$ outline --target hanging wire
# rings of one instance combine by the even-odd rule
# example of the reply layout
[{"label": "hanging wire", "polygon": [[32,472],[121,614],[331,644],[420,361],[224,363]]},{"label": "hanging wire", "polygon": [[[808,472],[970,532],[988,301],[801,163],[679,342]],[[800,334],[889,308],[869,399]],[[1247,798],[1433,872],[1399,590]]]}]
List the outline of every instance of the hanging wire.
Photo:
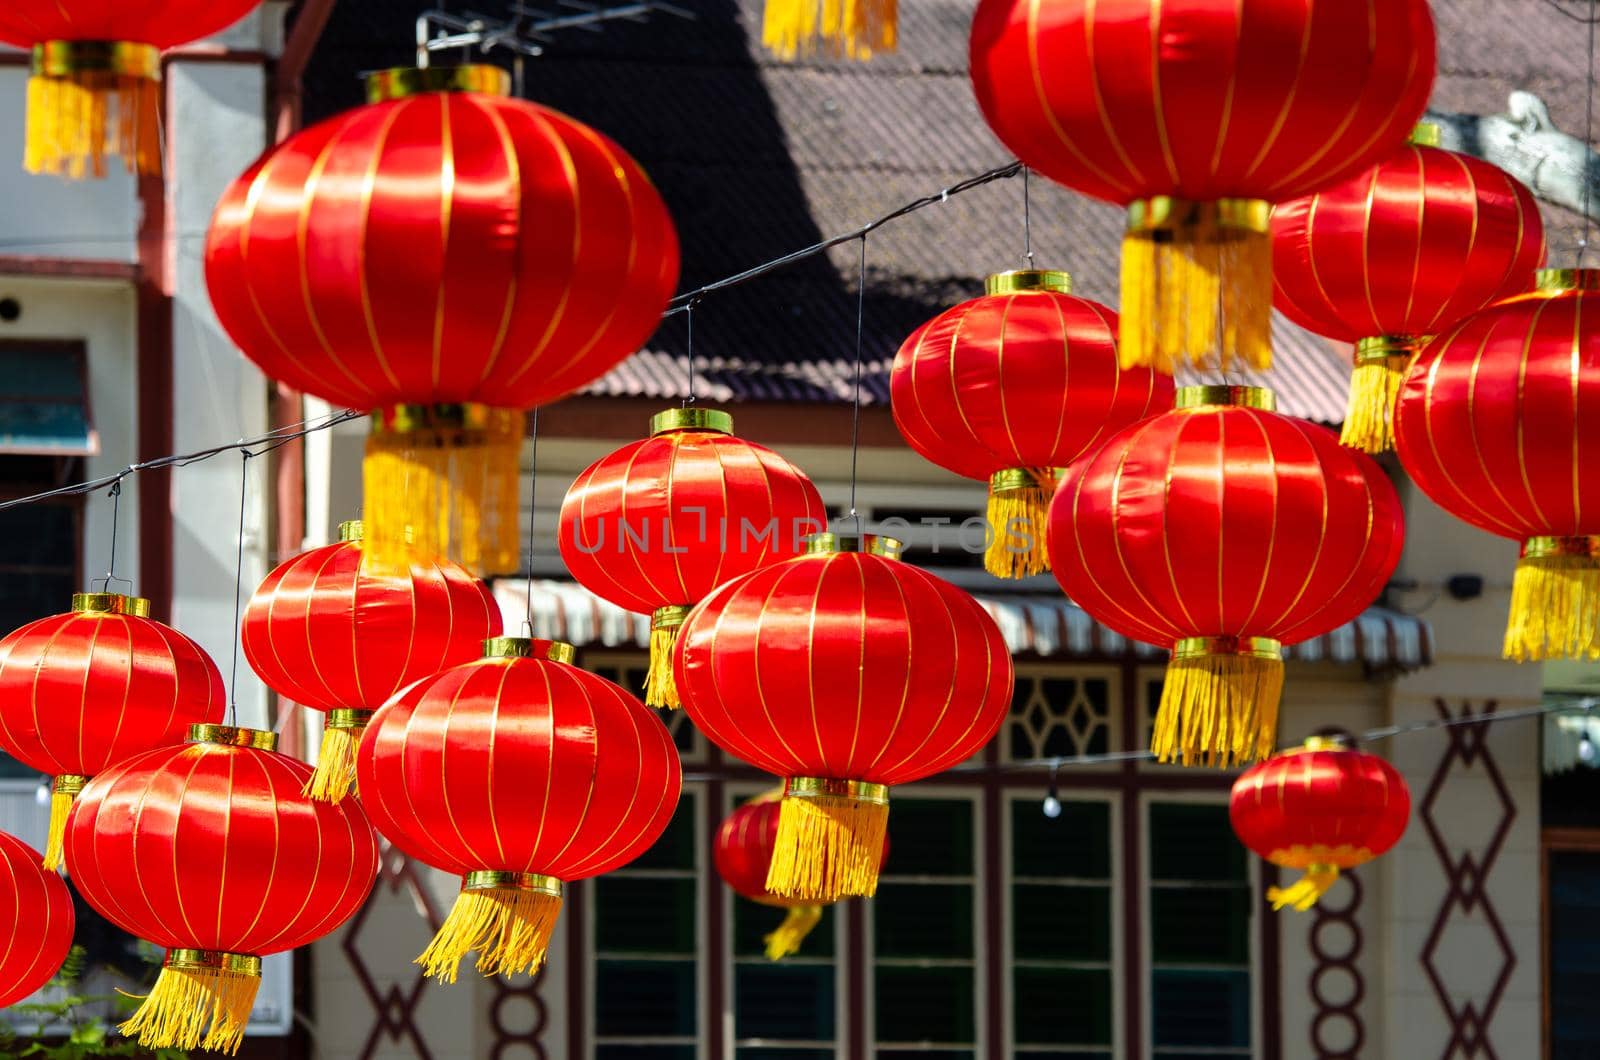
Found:
[{"label": "hanging wire", "polygon": [[1595,0],[1584,0],[1585,5],[1590,9],[1590,15],[1581,15],[1568,9],[1562,0],[1543,0],[1543,2],[1565,18],[1583,24],[1593,24],[1600,20],[1600,14],[1596,14]]},{"label": "hanging wire", "polygon": [[534,627],[535,531],[537,515],[537,496],[536,492],[537,474],[538,411],[537,407],[531,412],[529,432],[531,446],[528,480],[529,511],[528,548],[527,602],[525,618],[525,632],[528,637],[534,636]]},{"label": "hanging wire", "polygon": [[684,308],[686,328],[687,379],[686,396],[682,404],[684,408],[692,405],[697,401],[695,386],[696,380],[693,327],[694,311],[701,299],[697,296],[689,301]]},{"label": "hanging wire", "polygon": [[246,519],[246,504],[248,492],[248,462],[254,454],[248,449],[242,449],[241,454],[241,479],[236,556],[236,571],[233,616],[232,652],[229,687],[229,699],[230,725],[238,726],[238,711],[236,694],[238,662],[240,651],[240,628],[242,597],[243,559]]},{"label": "hanging wire", "polygon": [[[122,493],[122,481],[119,477],[110,487],[108,494],[112,502],[112,512],[107,570],[103,578],[95,580],[101,584],[101,591],[110,592],[114,583],[126,584],[132,593],[133,583],[130,579],[116,577],[115,572],[120,514],[120,500]],[[91,591],[95,585],[91,581]]]},{"label": "hanging wire", "polygon": [[1031,216],[1030,171],[1025,165],[1021,170],[1022,182],[1024,257],[1029,269],[1034,268],[1034,254],[1031,237]]},{"label": "hanging wire", "polygon": [[864,231],[859,237],[858,289],[853,397],[849,517],[854,518],[857,537],[862,537],[862,519],[857,506],[858,464],[859,460],[864,332],[864,313],[867,279],[866,262],[867,236]]}]

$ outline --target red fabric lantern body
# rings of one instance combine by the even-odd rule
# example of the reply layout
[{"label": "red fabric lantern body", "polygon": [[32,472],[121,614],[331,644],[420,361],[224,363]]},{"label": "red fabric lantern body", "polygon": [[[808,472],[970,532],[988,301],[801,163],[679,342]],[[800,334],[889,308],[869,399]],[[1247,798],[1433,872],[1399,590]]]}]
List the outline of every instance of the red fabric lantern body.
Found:
[{"label": "red fabric lantern body", "polygon": [[[517,463],[526,408],[554,400],[595,379],[638,348],[654,330],[676,283],[679,245],[664,205],[643,171],[612,141],[555,111],[503,95],[506,75],[490,66],[376,74],[368,93],[383,100],[308,128],[273,149],[223,194],[207,242],[207,280],[219,319],[239,347],[268,375],[339,405],[377,410],[368,449],[364,498],[368,547],[384,562],[402,564],[407,553],[448,554],[477,572],[517,567]],[[409,91],[457,87],[476,91]]]},{"label": "red fabric lantern body", "polygon": [[[799,952],[801,944],[820,921],[823,906],[810,901],[773,894],[767,890],[766,882],[776,849],[782,788],[763,794],[736,808],[721,824],[714,839],[713,860],[718,874],[729,887],[742,897],[761,904],[786,909],[787,915],[779,927],[764,937],[767,958],[776,961]],[[888,841],[886,835],[879,865],[888,859]]]},{"label": "red fabric lantern body", "polygon": [[253,594],[241,621],[240,639],[246,659],[262,681],[281,695],[327,715],[318,764],[307,792],[311,797],[339,801],[354,783],[354,754],[363,728],[375,710],[410,682],[480,656],[483,640],[501,634],[502,616],[488,587],[451,562],[414,560],[404,574],[369,569],[364,565],[359,521],[340,526],[341,541],[295,556],[272,571]]},{"label": "red fabric lantern body", "polygon": [[610,871],[638,857],[660,836],[674,813],[681,788],[681,769],[673,741],[659,718],[613,683],[570,665],[572,646],[505,636],[486,643],[484,658],[421,680],[402,691],[371,720],[359,748],[357,764],[360,795],[379,830],[407,855],[463,878],[462,892],[438,933],[418,961],[430,975],[453,983],[461,957],[476,949],[478,970],[488,976],[538,970],[561,907],[562,884]]},{"label": "red fabric lantern body", "polygon": [[121,154],[129,172],[160,173],[160,51],[216,34],[252,11],[261,0],[54,0],[48,3],[16,0],[0,8],[0,42],[32,51],[25,166],[29,172],[68,175],[74,179],[106,176],[105,156]]},{"label": "red fabric lantern body", "polygon": [[44,864],[52,870],[60,865],[62,833],[73,799],[91,776],[137,753],[182,741],[191,724],[220,721],[225,704],[222,680],[213,662],[196,643],[170,627],[149,618],[148,600],[103,593],[75,595],[70,613],[43,618],[18,629],[0,641],[0,750],[54,779],[50,831]]},{"label": "red fabric lantern body", "polygon": [[1192,387],[1178,390],[1177,410],[1129,428],[1069,469],[1052,507],[1050,538],[1055,576],[1072,599],[1095,618],[1127,637],[1173,649],[1151,747],[1160,761],[1204,759],[1223,766],[1265,758],[1272,750],[1283,677],[1281,647],[1324,633],[1353,619],[1377,596],[1398,563],[1403,542],[1402,512],[1394,488],[1372,458],[1342,447],[1325,428],[1274,413],[1271,392],[1252,388]]},{"label": "red fabric lantern body", "polygon": [[197,726],[191,743],[147,752],[112,767],[85,787],[70,817],[65,847],[67,866],[77,890],[93,908],[123,929],[169,951],[151,996],[121,1029],[147,1047],[237,1051],[259,982],[261,956],[303,946],[339,927],[366,899],[376,875],[379,853],[376,837],[356,799],[333,805],[303,796],[311,767],[276,752],[274,734],[224,726]]},{"label": "red fabric lantern body", "polygon": [[1393,448],[1392,410],[1406,366],[1425,340],[1501,298],[1529,290],[1545,253],[1543,223],[1533,195],[1515,179],[1489,162],[1437,148],[1438,127],[1423,124],[1408,146],[1356,177],[1303,198],[1277,204],[1272,215],[1275,303],[1292,321],[1316,333],[1357,345],[1355,369],[1341,442],[1370,453]]},{"label": "red fabric lantern body", "polygon": [[1600,658],[1600,383],[1600,270],[1552,270],[1539,273],[1540,290],[1490,307],[1424,347],[1405,377],[1395,415],[1396,446],[1401,463],[1419,487],[1442,508],[1480,529],[1524,543],[1514,580],[1505,654],[1514,659]]},{"label": "red fabric lantern body", "polygon": [[967,759],[992,738],[1009,709],[1013,678],[1010,653],[996,624],[973,598],[938,577],[898,561],[899,543],[886,538],[840,539],[828,533],[813,540],[811,554],[760,570],[720,588],[696,607],[685,622],[675,662],[678,687],[691,718],[707,738],[732,755],[787,780],[767,889],[778,895],[815,902],[875,893],[891,787],[929,776]]},{"label": "red fabric lantern body", "polygon": [[652,615],[650,664],[645,697],[649,706],[679,707],[671,672],[671,649],[689,608],[718,586],[768,564],[801,554],[804,538],[825,528],[827,514],[817,491],[804,473],[777,453],[732,435],[732,417],[711,409],[671,409],[652,419],[652,437],[622,447],[583,470],[568,492],[561,509],[559,539],[562,558],[575,579],[598,596],[629,610]]},{"label": "red fabric lantern body", "polygon": [[1410,813],[1410,794],[1401,774],[1380,757],[1344,747],[1334,741],[1313,738],[1302,747],[1275,756],[1247,770],[1233,785],[1229,808],[1232,825],[1240,841],[1261,857],[1278,866],[1302,871],[1305,876],[1287,889],[1271,888],[1267,895],[1276,910],[1288,905],[1304,912],[1330,888],[1341,870],[1352,869],[1390,850],[1403,835]]},{"label": "red fabric lantern body", "polygon": [[1299,0],[1130,0],[1093,4],[1077,0],[981,0],[972,27],[969,65],[978,100],[992,130],[1025,164],[1078,191],[1129,206],[1128,237],[1124,244],[1120,351],[1124,364],[1154,364],[1168,371],[1181,359],[1227,364],[1238,356],[1257,368],[1270,363],[1270,245],[1266,237],[1267,203],[1310,193],[1359,172],[1397,149],[1425,108],[1435,73],[1435,33],[1426,0],[1357,4],[1312,4]]},{"label": "red fabric lantern body", "polygon": [[55,872],[44,869],[39,852],[23,841],[0,831],[0,1009],[19,1002],[52,980],[70,952],[75,926],[74,906],[67,886]]},{"label": "red fabric lantern body", "polygon": [[911,334],[897,353],[890,378],[894,419],[909,444],[930,461],[965,477],[990,481],[989,538],[985,567],[998,577],[1021,578],[1049,569],[1045,535],[1047,508],[1060,470],[1128,424],[1172,408],[1173,380],[1146,368],[1120,369],[1116,347],[1117,314],[1102,305],[1071,296],[1067,273],[1028,270],[989,277],[986,295],[947,310]]}]

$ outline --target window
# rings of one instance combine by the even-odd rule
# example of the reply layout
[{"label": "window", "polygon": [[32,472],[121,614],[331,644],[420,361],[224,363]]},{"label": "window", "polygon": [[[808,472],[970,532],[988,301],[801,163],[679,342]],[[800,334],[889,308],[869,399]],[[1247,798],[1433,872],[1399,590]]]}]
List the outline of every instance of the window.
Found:
[{"label": "window", "polygon": [[1038,799],[1018,794],[1010,800],[1009,856],[1011,1041],[1017,1057],[1112,1060],[1114,1040],[1113,884],[1114,880],[1110,802],[1103,800],[1063,800],[1061,816],[1053,819],[1042,814]]},{"label": "window", "polygon": [[1150,998],[1152,1055],[1157,1060],[1214,1060],[1218,1057],[1250,1057],[1252,1038],[1251,914],[1254,898],[1246,852],[1231,831],[1226,804],[1154,802],[1148,808]]},{"label": "window", "polygon": [[0,445],[0,452],[15,454],[82,455],[95,452],[99,448],[88,414],[87,354],[83,343],[46,340],[31,340],[19,342],[0,342]]},{"label": "window", "polygon": [[596,1060],[694,1060],[698,1057],[700,978],[698,955],[703,946],[698,929],[704,843],[698,828],[699,793],[686,787],[672,822],[654,846],[631,865],[592,880],[593,1001]]},{"label": "window", "polygon": [[1010,719],[1003,732],[1003,752],[1012,762],[1103,753],[1114,749],[1112,734],[1113,705],[1120,696],[1119,673],[1113,668],[1065,668],[1042,663],[1018,663]]},{"label": "window", "polygon": [[[780,925],[787,911],[745,899],[727,892],[732,926],[732,1002],[736,1060],[829,1060],[836,1056],[839,1021],[839,977],[837,963],[838,906],[824,908],[821,920],[806,939],[800,952],[775,963],[765,957],[764,936]],[[729,799],[728,811],[746,800],[743,795]]]},{"label": "window", "polygon": [[875,898],[868,907],[874,958],[871,972],[874,1055],[879,1060],[901,1060],[930,1053],[976,1059],[978,1043],[976,905],[976,806],[970,798],[895,795],[891,804],[890,855]]}]

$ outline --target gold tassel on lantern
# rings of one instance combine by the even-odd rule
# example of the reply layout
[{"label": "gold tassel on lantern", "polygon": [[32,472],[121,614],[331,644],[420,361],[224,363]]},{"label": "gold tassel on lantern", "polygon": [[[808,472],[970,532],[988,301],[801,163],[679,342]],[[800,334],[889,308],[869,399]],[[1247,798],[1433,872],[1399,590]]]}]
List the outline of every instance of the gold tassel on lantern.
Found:
[{"label": "gold tassel on lantern", "polygon": [[74,180],[107,175],[106,156],[120,154],[129,172],[153,174],[162,171],[159,128],[160,84],[159,51],[149,45],[99,41],[52,41],[34,46],[27,95],[27,124],[24,166],[29,173],[65,176]]},{"label": "gold tassel on lantern", "polygon": [[470,952],[479,952],[476,969],[486,977],[536,972],[542,965],[562,906],[562,882],[553,877],[529,873],[497,871],[476,871],[465,875],[461,891],[443,925],[415,963],[423,966],[426,975],[451,984],[457,980],[459,962]]},{"label": "gold tassel on lantern", "polygon": [[895,51],[897,41],[897,0],[765,0],[762,43],[782,60],[789,61],[802,57],[820,56],[833,59],[844,57],[864,62],[875,54]]},{"label": "gold tassel on lantern", "polygon": [[1056,470],[1049,468],[1016,468],[999,471],[991,477],[988,503],[989,541],[985,555],[985,569],[996,577],[1015,579],[1050,571],[1046,538],[1048,512],[1056,485]]},{"label": "gold tassel on lantern", "polygon": [[876,889],[888,814],[888,786],[868,782],[811,778],[790,778],[786,784],[765,888],[775,896],[825,903],[844,897],[873,895]]},{"label": "gold tassel on lantern", "polygon": [[406,570],[412,557],[449,557],[479,575],[512,572],[519,564],[518,469],[525,422],[524,412],[472,404],[395,406],[374,413],[364,463],[364,558],[378,570]]},{"label": "gold tassel on lantern", "polygon": [[1302,912],[1309,910],[1332,886],[1338,880],[1339,870],[1335,865],[1327,863],[1313,863],[1305,867],[1303,876],[1293,884],[1286,888],[1273,887],[1268,889],[1266,897],[1275,910],[1282,910],[1286,905]]},{"label": "gold tassel on lantern", "polygon": [[1266,638],[1198,637],[1177,641],[1166,674],[1150,748],[1159,762],[1181,761],[1186,766],[1198,761],[1225,768],[1268,758],[1274,746],[1284,674],[1280,643]]},{"label": "gold tassel on lantern", "polygon": [[1347,411],[1340,437],[1343,445],[1372,454],[1388,451],[1394,448],[1393,411],[1405,373],[1415,352],[1425,340],[1405,337],[1375,337],[1360,340],[1356,348],[1355,363],[1348,395]]},{"label": "gold tassel on lantern", "polygon": [[1534,537],[1525,542],[1514,576],[1509,619],[1504,642],[1504,656],[1520,662],[1550,659],[1600,659],[1600,537]]},{"label": "gold tassel on lantern", "polygon": [[1130,204],[1122,258],[1119,356],[1123,369],[1147,365],[1168,375],[1185,362],[1224,370],[1238,362],[1257,370],[1271,367],[1272,246],[1268,234],[1269,203],[1252,199],[1224,199],[1213,202],[1194,202],[1162,196]]},{"label": "gold tassel on lantern", "polygon": [[261,965],[260,957],[201,950],[177,949],[169,950],[153,989],[130,1019],[119,1026],[121,1033],[149,1049],[206,1050],[237,1054],[260,985]]},{"label": "gold tassel on lantern", "polygon": [[820,921],[823,907],[807,904],[790,907],[784,920],[777,929],[763,937],[765,953],[769,960],[776,961],[799,952],[802,943]]},{"label": "gold tassel on lantern", "polygon": [[673,650],[679,630],[691,609],[685,605],[669,605],[657,609],[652,613],[648,668],[645,695],[645,704],[657,708],[681,709],[681,703],[673,676]]},{"label": "gold tassel on lantern", "polygon": [[375,712],[370,710],[343,708],[327,712],[316,768],[303,789],[303,794],[314,800],[335,803],[340,801],[354,788],[356,773],[355,758],[364,728]]},{"label": "gold tassel on lantern", "polygon": [[51,812],[47,835],[46,846],[42,862],[44,868],[53,871],[61,866],[63,859],[63,842],[68,817],[75,799],[89,780],[87,776],[72,774],[61,774],[53,778],[51,789]]}]

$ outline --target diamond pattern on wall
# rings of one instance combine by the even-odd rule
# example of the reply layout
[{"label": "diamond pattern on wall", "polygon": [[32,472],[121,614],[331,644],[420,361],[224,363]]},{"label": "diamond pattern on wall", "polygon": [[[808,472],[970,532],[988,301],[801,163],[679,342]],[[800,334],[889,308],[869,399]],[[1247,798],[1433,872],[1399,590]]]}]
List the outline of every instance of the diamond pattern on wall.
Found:
[{"label": "diamond pattern on wall", "polygon": [[[1447,887],[1421,954],[1422,965],[1448,1021],[1451,1033],[1439,1060],[1499,1060],[1489,1037],[1489,1028],[1517,963],[1516,953],[1487,894],[1485,886],[1517,815],[1517,808],[1492,755],[1487,739],[1489,722],[1470,720],[1494,714],[1497,705],[1491,700],[1475,713],[1470,703],[1464,703],[1458,715],[1443,699],[1435,701],[1439,717],[1452,724],[1441,730],[1450,742],[1418,807],[1418,814],[1443,871]],[[1481,959],[1498,969],[1491,986],[1484,996],[1458,1002],[1449,990],[1438,957],[1442,941],[1460,919],[1476,914],[1495,940],[1497,952],[1481,954]],[[1435,811],[1451,812],[1448,803],[1441,805],[1441,795],[1448,779],[1455,773],[1469,773],[1480,784],[1487,782],[1498,800],[1498,815],[1481,823],[1490,831],[1480,854],[1467,849],[1452,849]]]}]

